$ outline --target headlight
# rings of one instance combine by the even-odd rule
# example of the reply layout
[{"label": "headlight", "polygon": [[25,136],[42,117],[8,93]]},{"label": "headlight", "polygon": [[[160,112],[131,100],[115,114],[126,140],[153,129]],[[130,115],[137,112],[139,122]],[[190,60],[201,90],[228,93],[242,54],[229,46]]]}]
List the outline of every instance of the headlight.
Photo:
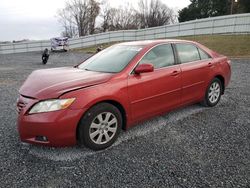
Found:
[{"label": "headlight", "polygon": [[39,113],[44,112],[48,112],[60,110],[68,108],[73,102],[74,102],[75,98],[71,98],[67,99],[53,99],[39,102],[32,107],[29,112],[29,114]]}]

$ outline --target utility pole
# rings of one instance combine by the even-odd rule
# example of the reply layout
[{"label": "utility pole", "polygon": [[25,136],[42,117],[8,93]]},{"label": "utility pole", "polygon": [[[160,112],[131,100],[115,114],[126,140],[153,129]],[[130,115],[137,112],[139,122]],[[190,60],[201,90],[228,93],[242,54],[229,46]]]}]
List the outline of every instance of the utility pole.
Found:
[{"label": "utility pole", "polygon": [[239,0],[231,0],[231,9],[230,14],[232,15],[233,14],[234,4],[235,3],[239,2],[237,1]]}]

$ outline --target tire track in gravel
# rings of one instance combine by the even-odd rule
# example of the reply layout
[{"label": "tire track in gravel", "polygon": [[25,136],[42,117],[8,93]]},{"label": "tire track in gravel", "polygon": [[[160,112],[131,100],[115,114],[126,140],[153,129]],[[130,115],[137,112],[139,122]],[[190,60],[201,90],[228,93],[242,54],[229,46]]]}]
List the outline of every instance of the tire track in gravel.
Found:
[{"label": "tire track in gravel", "polygon": [[197,104],[176,110],[161,116],[151,119],[139,124],[132,128],[127,131],[121,132],[117,140],[111,147],[106,149],[102,151],[93,151],[86,148],[75,147],[61,148],[52,148],[37,146],[26,144],[22,144],[23,149],[29,150],[28,154],[32,155],[39,158],[44,158],[49,160],[58,161],[72,161],[85,158],[92,155],[110,150],[111,149],[118,146],[123,143],[140,137],[143,137],[151,133],[160,131],[165,126],[171,126],[172,123],[183,119],[189,116],[194,115],[205,110],[206,108],[201,106]]}]

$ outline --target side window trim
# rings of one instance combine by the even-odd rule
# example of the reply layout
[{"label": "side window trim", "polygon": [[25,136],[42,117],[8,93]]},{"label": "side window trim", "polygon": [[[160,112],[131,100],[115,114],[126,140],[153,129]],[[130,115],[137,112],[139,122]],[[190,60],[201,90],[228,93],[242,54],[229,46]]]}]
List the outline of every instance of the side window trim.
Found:
[{"label": "side window trim", "polygon": [[175,44],[174,43],[170,43],[171,45],[174,57],[174,65],[178,65],[179,63],[179,61],[177,51],[175,47]]},{"label": "side window trim", "polygon": [[[207,52],[200,48],[201,47],[195,46],[197,47],[200,58],[200,60],[208,60],[213,58],[207,53]],[[202,59],[201,56],[200,51],[201,51],[206,54],[209,58],[205,59]]]},{"label": "side window trim", "polygon": [[171,44],[172,46],[175,58],[175,61],[176,65],[181,64],[181,63],[178,52],[177,51],[176,47],[176,43],[173,43]]},{"label": "side window trim", "polygon": [[202,60],[199,48],[196,46],[196,48],[198,52],[200,59],[201,60]]}]

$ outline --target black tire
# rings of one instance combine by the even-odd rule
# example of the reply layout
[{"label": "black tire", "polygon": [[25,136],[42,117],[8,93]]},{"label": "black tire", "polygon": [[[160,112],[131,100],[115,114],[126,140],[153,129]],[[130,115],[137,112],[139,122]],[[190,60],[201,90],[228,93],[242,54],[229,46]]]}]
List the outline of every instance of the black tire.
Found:
[{"label": "black tire", "polygon": [[[122,125],[122,116],[118,108],[108,103],[99,103],[88,110],[83,116],[80,121],[79,126],[77,131],[78,137],[78,143],[87,147],[93,150],[101,150],[106,148],[110,146],[114,143],[118,136],[120,132]],[[106,124],[107,125],[102,125],[104,121],[99,121],[98,115],[100,115],[101,113],[101,118],[107,118],[108,114],[112,114],[109,116],[110,122],[114,121],[117,122],[110,125]],[[110,140],[105,143],[95,143],[98,142],[99,136],[101,137],[101,142],[105,142],[104,139],[108,140],[106,136],[107,134],[111,137]],[[94,133],[98,132],[96,136],[91,138],[90,134]],[[108,128],[114,129],[112,130],[116,129],[116,131],[112,132],[105,129],[110,129]],[[98,125],[98,128],[94,127],[95,128],[92,128],[92,124]],[[101,128],[101,126],[104,126],[105,128]],[[106,132],[101,132],[104,131]]]},{"label": "black tire", "polygon": [[[207,107],[212,107],[216,105],[217,105],[217,104],[220,100],[222,93],[222,88],[223,90],[221,80],[217,78],[214,78],[210,83],[206,91],[204,100],[203,100],[202,104]],[[212,91],[213,84],[217,86],[218,86],[219,89],[218,96],[214,98],[214,99],[213,101],[209,95]]]},{"label": "black tire", "polygon": [[44,57],[43,56],[42,61],[44,65],[47,63],[48,59],[48,57]]}]

